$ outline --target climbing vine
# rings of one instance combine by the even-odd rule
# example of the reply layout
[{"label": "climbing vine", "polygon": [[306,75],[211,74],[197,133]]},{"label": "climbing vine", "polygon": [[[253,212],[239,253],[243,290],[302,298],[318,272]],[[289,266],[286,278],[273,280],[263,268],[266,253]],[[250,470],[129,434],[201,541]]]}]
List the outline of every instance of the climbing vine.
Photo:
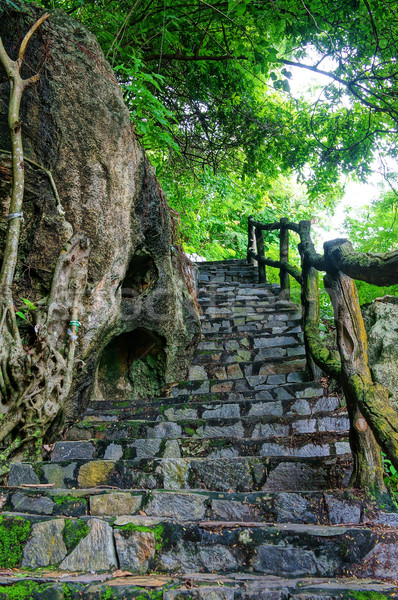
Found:
[{"label": "climbing vine", "polygon": [[[61,418],[63,405],[70,390],[75,354],[80,306],[85,287],[89,249],[89,239],[81,234],[74,234],[62,249],[55,268],[50,294],[29,314],[35,329],[32,341],[22,340],[18,324],[13,287],[23,220],[24,178],[24,157],[20,109],[22,97],[25,90],[39,81],[41,74],[37,73],[27,79],[22,79],[21,70],[27,47],[34,33],[50,17],[47,12],[33,24],[22,40],[15,60],[9,56],[0,37],[0,62],[9,82],[8,124],[11,143],[12,177],[12,188],[7,220],[7,228],[0,272],[0,401],[0,475],[4,475],[9,469],[10,460],[21,460],[33,451],[40,452],[43,440],[54,423]],[[55,194],[59,214],[66,224],[64,213],[57,194]],[[56,185],[48,171],[53,189]]]}]

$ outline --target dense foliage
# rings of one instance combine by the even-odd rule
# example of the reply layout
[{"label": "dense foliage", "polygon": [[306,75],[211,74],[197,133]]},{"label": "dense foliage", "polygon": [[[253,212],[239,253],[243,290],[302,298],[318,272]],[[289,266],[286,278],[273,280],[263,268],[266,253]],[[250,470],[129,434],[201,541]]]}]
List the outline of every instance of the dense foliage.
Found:
[{"label": "dense foliage", "polygon": [[[294,203],[285,203],[282,208],[294,219],[312,216],[341,197],[341,174],[349,174],[364,181],[374,168],[381,168],[385,177],[390,179],[389,166],[397,154],[398,95],[397,90],[398,19],[394,0],[191,0],[40,0],[45,9],[61,8],[93,31],[116,72],[124,91],[136,133],[151,157],[173,208],[180,211],[185,248],[214,259],[242,253],[246,217],[250,214],[269,220],[281,213],[279,175],[292,173],[306,184],[309,196],[304,203],[307,209],[296,214]],[[301,69],[325,76],[311,99],[291,94],[290,87],[291,74]],[[289,189],[281,194],[289,196]]]}]

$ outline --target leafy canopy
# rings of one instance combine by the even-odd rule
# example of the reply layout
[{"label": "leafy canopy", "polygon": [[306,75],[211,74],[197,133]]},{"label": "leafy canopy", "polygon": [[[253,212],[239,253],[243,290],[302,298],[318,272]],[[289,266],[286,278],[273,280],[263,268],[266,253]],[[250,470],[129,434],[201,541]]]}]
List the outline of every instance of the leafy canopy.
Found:
[{"label": "leafy canopy", "polygon": [[[389,179],[389,165],[397,156],[398,91],[397,87],[398,23],[395,0],[198,0],[40,0],[45,9],[60,8],[79,20],[95,34],[119,78],[137,135],[150,156],[173,207],[181,211],[186,246],[205,250],[209,258],[222,256],[228,243],[232,254],[242,250],[243,230],[237,223],[249,214],[264,211],[265,217],[274,215],[269,193],[281,174],[295,173],[306,185],[309,193],[306,216],[316,210],[310,201],[316,198],[320,207],[331,206],[341,193],[341,175],[350,174],[360,180],[368,178],[377,161]],[[325,75],[324,84],[319,84],[315,99],[294,97],[290,90],[292,72],[299,69]],[[204,241],[213,239],[212,248]],[[298,214],[289,212],[289,216],[296,219]]]}]

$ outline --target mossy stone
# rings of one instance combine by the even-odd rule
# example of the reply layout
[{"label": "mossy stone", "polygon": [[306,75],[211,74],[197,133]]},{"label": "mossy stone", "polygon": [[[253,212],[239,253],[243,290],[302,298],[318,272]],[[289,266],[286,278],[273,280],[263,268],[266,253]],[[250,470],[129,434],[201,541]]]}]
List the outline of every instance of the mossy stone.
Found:
[{"label": "mossy stone", "polygon": [[80,488],[89,488],[108,483],[109,476],[116,464],[112,461],[99,460],[97,461],[91,461],[82,465],[79,471],[78,478],[78,483]]}]

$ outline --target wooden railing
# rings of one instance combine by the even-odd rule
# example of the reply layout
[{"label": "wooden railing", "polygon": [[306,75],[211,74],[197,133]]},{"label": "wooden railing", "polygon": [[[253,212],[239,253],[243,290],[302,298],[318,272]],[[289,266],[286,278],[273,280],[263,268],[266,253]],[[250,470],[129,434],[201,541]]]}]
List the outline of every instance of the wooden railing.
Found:
[{"label": "wooden railing", "polygon": [[[294,223],[285,218],[271,224],[264,224],[249,217],[247,261],[258,266],[260,283],[266,283],[266,266],[280,269],[280,294],[285,300],[290,298],[289,276],[293,277],[300,283],[304,338],[309,372],[315,379],[322,371],[339,382],[344,391],[350,423],[350,441],[354,462],[351,486],[371,490],[376,493],[384,492],[383,469],[380,448],[384,451],[398,471],[398,415],[392,407],[389,400],[391,393],[386,387],[373,381],[367,360],[367,339],[354,278],[380,286],[398,284],[398,250],[387,253],[356,253],[347,239],[341,239],[325,242],[323,255],[316,252],[311,237],[311,224],[308,220]],[[328,349],[320,335],[319,326],[320,317],[318,271],[325,271],[324,284],[333,306],[337,337],[337,350]],[[278,261],[267,258],[264,251],[264,232],[279,231],[280,251]],[[298,249],[301,261],[301,270],[289,263],[289,230],[297,233],[300,239]]]}]

